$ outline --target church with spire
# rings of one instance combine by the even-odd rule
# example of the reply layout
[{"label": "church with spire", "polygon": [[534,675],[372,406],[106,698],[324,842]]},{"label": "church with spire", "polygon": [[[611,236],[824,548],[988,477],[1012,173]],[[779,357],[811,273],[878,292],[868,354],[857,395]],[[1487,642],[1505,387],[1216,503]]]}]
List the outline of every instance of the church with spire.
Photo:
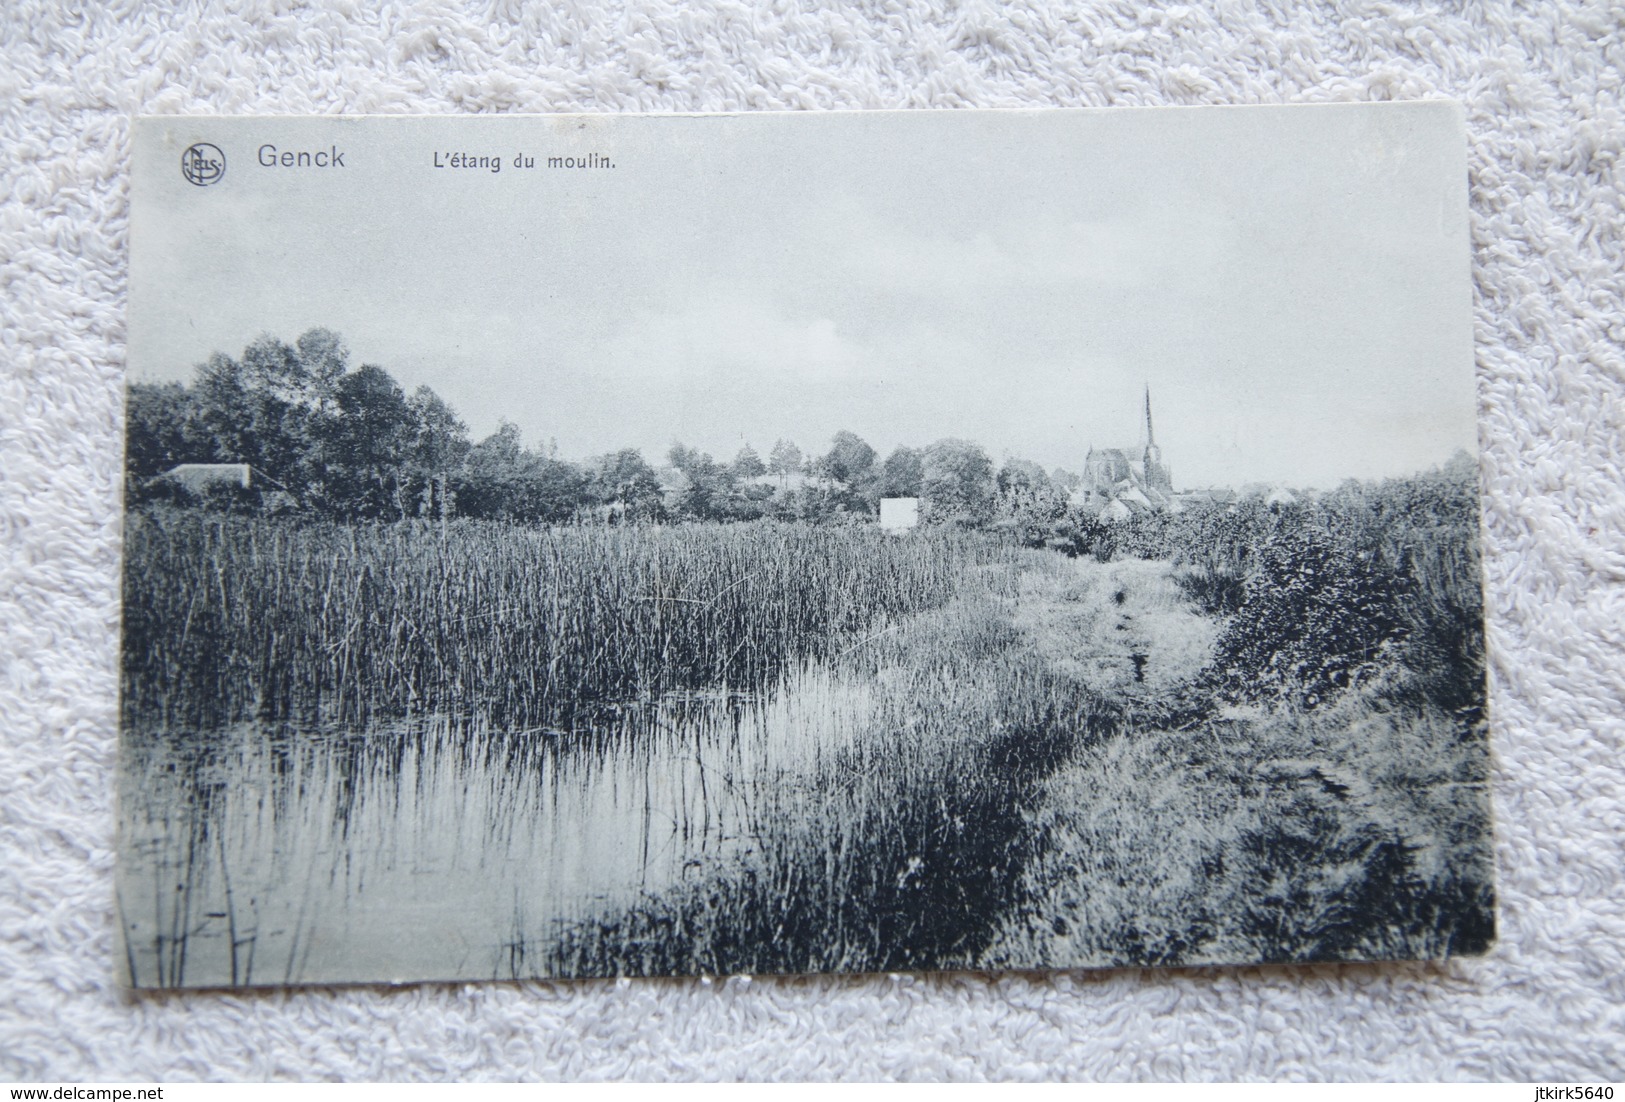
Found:
[{"label": "church with spire", "polygon": [[1081,484],[1072,496],[1073,503],[1111,519],[1122,519],[1139,512],[1179,508],[1173,490],[1171,472],[1155,440],[1149,387],[1145,391],[1141,444],[1133,448],[1090,448],[1085,462]]}]

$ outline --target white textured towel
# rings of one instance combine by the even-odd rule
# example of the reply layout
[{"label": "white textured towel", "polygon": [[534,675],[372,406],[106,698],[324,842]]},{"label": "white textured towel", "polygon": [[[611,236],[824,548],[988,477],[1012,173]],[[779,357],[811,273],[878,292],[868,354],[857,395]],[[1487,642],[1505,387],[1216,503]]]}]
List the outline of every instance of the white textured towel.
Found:
[{"label": "white textured towel", "polygon": [[[52,0],[11,0],[0,13],[0,746],[0,1080],[260,1078],[1502,1078],[1567,1081],[1625,1078],[1625,303],[1622,171],[1625,6],[1471,4],[1472,15],[1443,15],[1387,3],[1167,6],[1131,1],[1040,4],[878,2],[829,12],[814,4],[566,2],[529,12],[435,4],[241,5],[237,15],[174,14],[168,5],[95,5],[83,16]],[[115,735],[120,433],[127,252],[129,118],[140,113],[516,112],[1137,105],[1439,98],[1463,100],[1469,125],[1502,941],[1487,959],[1452,964],[1041,975],[496,985],[124,998],[113,985],[111,767]]]}]

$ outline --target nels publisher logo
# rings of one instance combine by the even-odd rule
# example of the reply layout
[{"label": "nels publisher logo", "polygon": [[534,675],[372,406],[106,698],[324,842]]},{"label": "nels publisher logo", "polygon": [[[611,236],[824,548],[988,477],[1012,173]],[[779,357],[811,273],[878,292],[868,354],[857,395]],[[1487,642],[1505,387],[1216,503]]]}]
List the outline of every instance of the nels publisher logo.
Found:
[{"label": "nels publisher logo", "polygon": [[191,184],[202,187],[218,183],[224,176],[226,164],[225,156],[221,148],[205,142],[192,144],[182,153],[181,168],[184,178]]}]

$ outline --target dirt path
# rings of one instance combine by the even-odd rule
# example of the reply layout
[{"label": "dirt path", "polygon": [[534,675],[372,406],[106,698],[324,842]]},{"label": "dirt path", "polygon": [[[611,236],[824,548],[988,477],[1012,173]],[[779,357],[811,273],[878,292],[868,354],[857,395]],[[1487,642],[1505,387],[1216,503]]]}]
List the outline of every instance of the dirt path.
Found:
[{"label": "dirt path", "polygon": [[1210,657],[1219,625],[1194,609],[1174,581],[1170,562],[1136,560],[1101,563],[1087,557],[1061,562],[1056,570],[1024,574],[1015,621],[1033,647],[1053,668],[1079,680],[1088,689],[1106,700],[1142,706],[1164,703],[1196,677]]}]

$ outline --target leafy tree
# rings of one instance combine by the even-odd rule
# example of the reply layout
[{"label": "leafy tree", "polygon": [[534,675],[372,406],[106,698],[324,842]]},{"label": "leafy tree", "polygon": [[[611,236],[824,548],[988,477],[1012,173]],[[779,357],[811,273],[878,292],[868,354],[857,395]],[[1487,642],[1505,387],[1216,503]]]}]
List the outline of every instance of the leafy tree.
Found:
[{"label": "leafy tree", "polygon": [[329,506],[348,516],[401,519],[408,514],[404,493],[408,462],[417,439],[418,422],[400,386],[382,367],[366,365],[337,379],[333,414],[322,426],[325,484],[325,495]]},{"label": "leafy tree", "polygon": [[198,368],[191,390],[194,435],[217,462],[247,462],[300,497],[321,498],[329,457],[325,449],[333,444],[333,420],[339,416],[338,392],[346,370],[348,354],[339,338],[327,330],[312,329],[291,346],[266,334],[249,345],[238,360],[218,352]]},{"label": "leafy tree", "polygon": [[1030,461],[1013,458],[1006,461],[995,480],[998,491],[997,508],[1001,525],[1013,529],[1018,539],[1026,546],[1040,546],[1069,533],[1063,522],[1068,508],[1065,492],[1056,487],[1042,467]]},{"label": "leafy tree", "polygon": [[428,386],[419,386],[407,402],[413,425],[408,464],[413,482],[418,489],[419,516],[437,517],[444,522],[456,509],[450,486],[451,477],[461,467],[471,449],[466,427],[451,408]]},{"label": "leafy tree", "polygon": [[832,437],[832,450],[816,462],[815,471],[838,484],[834,490],[839,508],[854,513],[873,515],[877,508],[879,485],[875,450],[855,434],[844,430]]},{"label": "leafy tree", "polygon": [[997,486],[1000,492],[1022,491],[1031,492],[1047,488],[1050,483],[1049,477],[1041,466],[1031,461],[1012,457],[1004,463],[997,475]]},{"label": "leafy tree", "polygon": [[794,443],[781,439],[774,444],[769,457],[769,472],[782,476],[802,470],[803,456],[799,449]]},{"label": "leafy tree", "polygon": [[733,462],[731,468],[733,475],[739,479],[746,479],[758,477],[767,473],[767,467],[750,445],[746,444],[739,452]]},{"label": "leafy tree", "polygon": [[1080,475],[1060,467],[1056,467],[1050,476],[1051,481],[1061,492],[1069,494],[1078,489],[1082,484],[1082,479]]},{"label": "leafy tree", "polygon": [[147,384],[134,383],[128,387],[126,405],[126,470],[133,479],[144,481],[161,474],[180,463],[214,461],[215,455],[208,441],[199,439],[193,422],[195,414],[194,402],[186,387],[181,383]]},{"label": "leafy tree", "polygon": [[734,480],[730,471],[715,461],[710,455],[679,443],[674,445],[668,455],[671,462],[683,476],[683,485],[677,496],[675,511],[680,517],[699,520],[726,519],[730,513],[730,501],[734,488]]},{"label": "leafy tree", "polygon": [[316,392],[314,374],[300,357],[296,348],[265,335],[245,348],[240,365],[248,390],[259,458],[249,460],[291,486],[302,484],[310,478],[319,460],[316,447],[322,431],[323,396]]},{"label": "leafy tree", "polygon": [[954,524],[969,527],[980,527],[990,523],[994,512],[995,484],[992,460],[980,446],[968,441],[951,438],[937,441],[926,448],[923,457],[922,493],[925,517],[928,522]]},{"label": "leafy tree", "polygon": [[702,463],[711,462],[710,456],[680,442],[674,442],[668,453],[668,461],[672,467],[683,472]]},{"label": "leafy tree", "polygon": [[759,484],[736,484],[728,501],[728,518],[736,520],[750,520],[769,515],[774,497],[774,491],[771,486]]},{"label": "leafy tree", "polygon": [[284,480],[292,474],[284,461],[294,450],[278,442],[284,432],[288,411],[285,406],[257,393],[254,380],[241,362],[217,352],[199,368],[193,390],[198,428],[218,461],[252,463]]},{"label": "leafy tree", "polygon": [[593,497],[602,504],[619,506],[628,517],[635,519],[659,519],[664,513],[662,486],[656,473],[637,449],[623,449],[598,458],[592,465],[589,488]]},{"label": "leafy tree", "polygon": [[494,519],[512,516],[515,487],[525,475],[525,450],[517,424],[503,420],[494,432],[468,449],[468,462],[464,463],[457,480],[457,508],[473,517]]},{"label": "leafy tree", "polygon": [[519,485],[513,515],[514,519],[535,523],[567,521],[589,500],[587,476],[579,467],[552,454],[532,454],[527,456],[525,475]]},{"label": "leafy tree", "polygon": [[319,417],[332,412],[335,406],[339,382],[348,370],[349,352],[342,339],[336,334],[324,328],[313,328],[300,336],[296,341],[295,352],[303,371],[305,380],[301,400]]},{"label": "leafy tree", "polygon": [[879,492],[882,497],[920,497],[923,478],[923,456],[919,450],[900,445],[886,459],[881,467]]},{"label": "leafy tree", "polygon": [[763,504],[763,515],[782,520],[815,524],[832,523],[842,512],[840,498],[836,490],[813,482],[775,494]]},{"label": "leafy tree", "polygon": [[836,433],[832,440],[832,449],[824,458],[823,465],[829,476],[855,489],[866,481],[871,474],[877,456],[872,447],[852,432],[844,430]]},{"label": "leafy tree", "polygon": [[528,522],[566,521],[588,498],[588,481],[585,473],[568,462],[523,448],[518,427],[504,420],[495,433],[473,446],[455,489],[459,508],[470,516]]}]

